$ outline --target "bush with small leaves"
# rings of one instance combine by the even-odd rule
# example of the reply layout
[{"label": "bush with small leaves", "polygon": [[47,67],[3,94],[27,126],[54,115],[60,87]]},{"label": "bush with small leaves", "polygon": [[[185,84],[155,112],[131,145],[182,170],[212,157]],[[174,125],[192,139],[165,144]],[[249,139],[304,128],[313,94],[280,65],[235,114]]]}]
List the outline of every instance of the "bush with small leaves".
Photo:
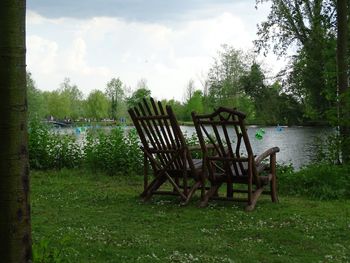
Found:
[{"label": "bush with small leaves", "polygon": [[279,192],[283,194],[305,196],[320,200],[346,199],[350,197],[350,166],[342,165],[316,164],[312,164],[299,171],[295,172],[287,169],[283,172],[278,174],[279,188]]}]

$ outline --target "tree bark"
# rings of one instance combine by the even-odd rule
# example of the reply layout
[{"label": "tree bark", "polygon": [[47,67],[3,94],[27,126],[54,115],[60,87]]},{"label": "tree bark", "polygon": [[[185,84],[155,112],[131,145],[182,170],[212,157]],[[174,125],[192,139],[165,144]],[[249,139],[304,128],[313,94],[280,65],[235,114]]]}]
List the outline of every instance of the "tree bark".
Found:
[{"label": "tree bark", "polygon": [[350,130],[349,123],[350,117],[349,110],[350,110],[346,96],[346,92],[348,92],[348,75],[347,54],[348,56],[347,48],[348,42],[347,38],[348,30],[348,5],[347,0],[337,0],[337,53],[338,83],[339,97],[340,101],[339,107],[340,129],[340,134],[342,142],[342,159],[343,163],[350,163],[350,147],[349,143],[350,137]]},{"label": "tree bark", "polygon": [[27,126],[26,72],[25,55],[25,0],[1,0],[0,3],[0,261],[9,263],[28,262],[32,262],[31,237],[30,202],[29,197],[29,176]]}]

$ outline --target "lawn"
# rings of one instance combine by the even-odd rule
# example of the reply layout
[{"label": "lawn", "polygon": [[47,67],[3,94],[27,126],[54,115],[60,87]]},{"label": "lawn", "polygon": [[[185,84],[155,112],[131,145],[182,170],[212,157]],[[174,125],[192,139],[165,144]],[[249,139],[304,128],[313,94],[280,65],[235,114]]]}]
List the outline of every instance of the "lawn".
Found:
[{"label": "lawn", "polygon": [[35,171],[31,172],[32,196],[32,223],[34,246],[38,263],[42,257],[47,258],[42,262],[99,262],[350,262],[350,200],[342,201],[317,201],[299,197],[280,196],[280,204],[272,204],[267,196],[259,201],[255,210],[249,213],[245,212],[242,206],[231,202],[212,202],[208,208],[198,208],[198,195],[187,207],[180,206],[176,197],[157,196],[147,203],[140,202],[138,196],[142,188],[142,177],[113,177],[81,171],[63,170],[64,171],[39,172]]}]

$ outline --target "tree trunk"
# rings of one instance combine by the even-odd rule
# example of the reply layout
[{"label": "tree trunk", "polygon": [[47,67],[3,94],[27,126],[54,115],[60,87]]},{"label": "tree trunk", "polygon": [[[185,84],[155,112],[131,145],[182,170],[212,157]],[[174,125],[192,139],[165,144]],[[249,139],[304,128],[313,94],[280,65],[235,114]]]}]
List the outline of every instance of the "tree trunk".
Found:
[{"label": "tree trunk", "polygon": [[340,102],[339,108],[340,126],[340,134],[342,142],[342,159],[343,163],[350,163],[350,147],[349,143],[350,137],[350,131],[349,122],[350,118],[348,102],[345,95],[348,90],[348,80],[347,51],[347,46],[348,16],[348,7],[347,0],[337,0],[337,30],[338,28],[337,37],[337,57],[338,79],[338,86]]},{"label": "tree trunk", "polygon": [[0,3],[0,261],[10,263],[27,262],[31,262],[32,258],[31,241],[30,209],[29,190],[29,173],[27,141],[27,111],[26,88],[25,40],[25,0],[1,0]]}]

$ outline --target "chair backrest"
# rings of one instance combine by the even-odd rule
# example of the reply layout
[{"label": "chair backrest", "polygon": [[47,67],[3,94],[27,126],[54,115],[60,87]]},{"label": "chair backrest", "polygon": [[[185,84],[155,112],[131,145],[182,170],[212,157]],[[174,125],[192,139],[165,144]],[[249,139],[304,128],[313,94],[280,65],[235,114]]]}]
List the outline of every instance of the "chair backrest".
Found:
[{"label": "chair backrest", "polygon": [[[239,176],[249,176],[250,181],[253,182],[253,177],[257,177],[256,169],[253,164],[254,160],[254,156],[245,126],[244,120],[246,116],[245,114],[234,109],[220,107],[211,114],[199,115],[192,111],[192,116],[201,147],[205,157],[205,159],[209,174],[209,178],[213,177],[214,173],[221,173],[227,176],[228,174],[231,178]],[[213,153],[209,153],[211,149],[215,151]]]},{"label": "chair backrest", "polygon": [[[163,169],[172,170],[183,170],[184,165],[194,169],[193,163],[188,152],[185,139],[171,107],[167,105],[164,110],[163,106],[160,101],[156,102],[152,97],[149,100],[143,99],[143,103],[139,103],[137,107],[132,108],[128,110],[129,113],[140,137],[144,152],[150,157],[152,155],[151,162],[152,168],[155,170]],[[156,164],[152,160],[157,160],[161,167],[154,165]]]}]

